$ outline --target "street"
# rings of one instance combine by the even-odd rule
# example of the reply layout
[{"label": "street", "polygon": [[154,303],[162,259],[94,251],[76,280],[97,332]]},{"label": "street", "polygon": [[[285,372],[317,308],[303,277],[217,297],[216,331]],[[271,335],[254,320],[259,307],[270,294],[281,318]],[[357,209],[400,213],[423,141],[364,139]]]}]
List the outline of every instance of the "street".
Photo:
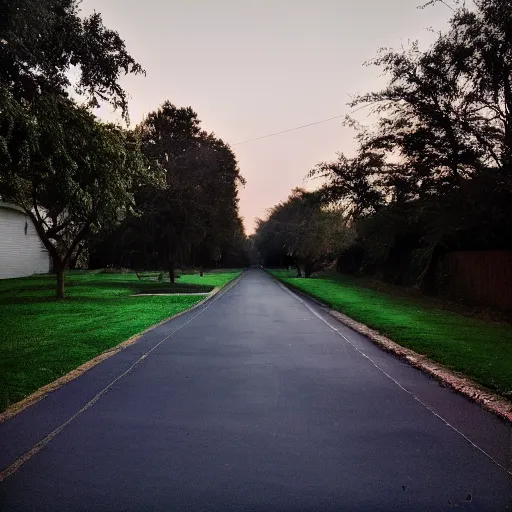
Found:
[{"label": "street", "polygon": [[5,470],[30,451],[30,457],[0,484],[0,511],[226,511],[363,511],[512,510],[511,429],[507,424],[389,354],[329,316],[321,306],[292,294],[259,268],[246,271],[239,282],[204,305],[145,334],[139,342],[122,351],[0,426],[0,470]]}]

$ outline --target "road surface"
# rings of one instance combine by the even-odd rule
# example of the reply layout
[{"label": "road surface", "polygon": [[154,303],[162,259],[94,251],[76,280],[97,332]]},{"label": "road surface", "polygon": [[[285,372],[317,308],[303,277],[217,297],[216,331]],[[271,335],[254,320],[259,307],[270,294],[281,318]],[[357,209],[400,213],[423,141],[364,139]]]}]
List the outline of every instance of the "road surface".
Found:
[{"label": "road surface", "polygon": [[0,484],[0,511],[228,511],[363,511],[512,510],[511,443],[510,426],[390,355],[330,317],[322,307],[292,294],[261,270],[249,270],[237,284],[208,303],[147,333],[141,340],[0,426],[0,468],[6,469],[27,452],[32,455]]}]

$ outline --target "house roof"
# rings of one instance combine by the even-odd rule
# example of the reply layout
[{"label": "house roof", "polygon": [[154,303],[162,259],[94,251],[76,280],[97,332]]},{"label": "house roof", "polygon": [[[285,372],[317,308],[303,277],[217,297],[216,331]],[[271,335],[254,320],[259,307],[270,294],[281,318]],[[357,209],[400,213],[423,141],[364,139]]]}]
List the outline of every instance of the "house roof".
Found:
[{"label": "house roof", "polygon": [[10,203],[8,203],[0,201],[0,208],[8,209],[17,211],[22,213],[25,214],[25,211],[20,206]]}]

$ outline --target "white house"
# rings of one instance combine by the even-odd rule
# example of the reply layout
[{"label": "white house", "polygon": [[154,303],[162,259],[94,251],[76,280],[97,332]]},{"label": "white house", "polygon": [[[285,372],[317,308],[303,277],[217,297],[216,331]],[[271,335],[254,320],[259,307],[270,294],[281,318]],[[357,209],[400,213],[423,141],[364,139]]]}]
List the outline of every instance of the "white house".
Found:
[{"label": "white house", "polygon": [[50,269],[50,257],[37,233],[34,225],[31,220],[22,209],[15,205],[0,202],[0,279],[22,277],[40,273],[48,273]]}]

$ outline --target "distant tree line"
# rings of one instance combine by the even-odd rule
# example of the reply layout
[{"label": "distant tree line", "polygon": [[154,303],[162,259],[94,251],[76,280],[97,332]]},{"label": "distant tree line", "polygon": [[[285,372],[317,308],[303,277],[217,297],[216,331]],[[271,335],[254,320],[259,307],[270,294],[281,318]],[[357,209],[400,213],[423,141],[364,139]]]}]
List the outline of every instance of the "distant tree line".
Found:
[{"label": "distant tree line", "polygon": [[124,74],[143,74],[144,70],[128,53],[119,33],[105,27],[99,14],[81,17],[78,0],[9,0],[2,3],[0,23],[0,199],[18,204],[32,220],[52,260],[57,279],[57,297],[64,298],[65,273],[81,259],[90,260],[92,264],[165,269],[173,282],[177,265],[242,265],[247,261],[247,242],[238,210],[238,187],[244,184],[234,154],[226,143],[201,129],[197,114],[190,108],[177,108],[168,101],[132,130],[98,120],[91,109],[107,101],[128,120],[127,97],[118,80]]},{"label": "distant tree line", "polygon": [[[414,284],[425,292],[435,293],[439,285],[436,268],[445,252],[455,250],[512,249],[512,0],[477,0],[469,7],[463,2],[454,2],[449,28],[424,52],[416,43],[402,51],[383,50],[368,64],[378,66],[389,79],[382,91],[357,96],[352,103],[353,107],[368,106],[378,121],[371,127],[363,127],[353,120],[347,120],[357,130],[358,152],[352,159],[340,153],[336,161],[319,163],[308,176],[323,178],[323,183],[314,194],[296,192],[284,203],[273,208],[266,219],[260,221],[254,239],[257,250],[267,265],[285,261],[302,266],[301,274],[308,264],[314,268],[337,267],[340,271],[373,274],[397,284]],[[323,243],[310,234],[310,230],[322,234]],[[333,226],[316,225],[321,217]]]},{"label": "distant tree line", "polygon": [[310,277],[312,273],[328,266],[336,259],[342,247],[342,241],[346,235],[345,224],[343,217],[338,209],[330,209],[323,207],[316,193],[309,193],[297,187],[287,199],[271,209],[266,220],[258,220],[254,241],[256,250],[262,255],[264,265],[286,267],[293,266],[297,271],[298,277]]}]

